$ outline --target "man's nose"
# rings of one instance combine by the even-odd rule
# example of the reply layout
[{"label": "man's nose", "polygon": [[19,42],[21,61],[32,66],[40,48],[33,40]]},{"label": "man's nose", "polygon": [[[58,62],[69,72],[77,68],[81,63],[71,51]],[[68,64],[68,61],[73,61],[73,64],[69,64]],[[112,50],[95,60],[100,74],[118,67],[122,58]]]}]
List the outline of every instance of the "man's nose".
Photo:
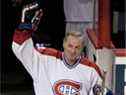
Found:
[{"label": "man's nose", "polygon": [[76,53],[76,51],[73,47],[73,49],[71,49],[71,53],[74,54]]}]

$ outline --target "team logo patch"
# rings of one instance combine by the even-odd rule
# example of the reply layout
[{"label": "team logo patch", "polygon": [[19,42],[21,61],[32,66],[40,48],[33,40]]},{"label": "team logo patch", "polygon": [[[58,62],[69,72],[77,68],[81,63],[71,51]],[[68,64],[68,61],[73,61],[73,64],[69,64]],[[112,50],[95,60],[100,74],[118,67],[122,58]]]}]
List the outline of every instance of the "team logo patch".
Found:
[{"label": "team logo patch", "polygon": [[55,83],[53,87],[53,88],[55,95],[80,95],[81,85],[81,83],[75,81],[69,80],[60,80],[56,82]]}]

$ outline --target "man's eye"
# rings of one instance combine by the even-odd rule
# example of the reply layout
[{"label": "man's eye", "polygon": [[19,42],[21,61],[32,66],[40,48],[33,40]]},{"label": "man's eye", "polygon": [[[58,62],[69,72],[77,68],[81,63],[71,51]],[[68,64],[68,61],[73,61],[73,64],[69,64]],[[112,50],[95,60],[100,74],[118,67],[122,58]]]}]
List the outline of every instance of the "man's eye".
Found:
[{"label": "man's eye", "polygon": [[82,48],[79,46],[74,47],[77,49],[78,49]]},{"label": "man's eye", "polygon": [[70,44],[67,46],[72,47],[74,47]]}]

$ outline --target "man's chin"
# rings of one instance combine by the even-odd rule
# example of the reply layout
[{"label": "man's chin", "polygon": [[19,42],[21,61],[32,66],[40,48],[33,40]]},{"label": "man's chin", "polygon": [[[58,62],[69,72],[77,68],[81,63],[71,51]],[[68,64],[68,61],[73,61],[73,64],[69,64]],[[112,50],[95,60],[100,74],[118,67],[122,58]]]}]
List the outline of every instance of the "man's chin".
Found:
[{"label": "man's chin", "polygon": [[67,58],[72,61],[75,61],[77,58],[78,57],[72,56],[68,56]]},{"label": "man's chin", "polygon": [[76,57],[72,57],[71,60],[71,61],[75,61],[76,59]]}]

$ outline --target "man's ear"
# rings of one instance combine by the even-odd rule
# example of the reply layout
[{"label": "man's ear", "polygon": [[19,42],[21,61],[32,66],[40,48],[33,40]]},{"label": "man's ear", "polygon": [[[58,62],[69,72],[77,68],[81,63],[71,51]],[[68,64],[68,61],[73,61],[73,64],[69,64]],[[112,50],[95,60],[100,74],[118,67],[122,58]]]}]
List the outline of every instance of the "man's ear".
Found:
[{"label": "man's ear", "polygon": [[63,48],[65,48],[66,42],[63,41]]}]

